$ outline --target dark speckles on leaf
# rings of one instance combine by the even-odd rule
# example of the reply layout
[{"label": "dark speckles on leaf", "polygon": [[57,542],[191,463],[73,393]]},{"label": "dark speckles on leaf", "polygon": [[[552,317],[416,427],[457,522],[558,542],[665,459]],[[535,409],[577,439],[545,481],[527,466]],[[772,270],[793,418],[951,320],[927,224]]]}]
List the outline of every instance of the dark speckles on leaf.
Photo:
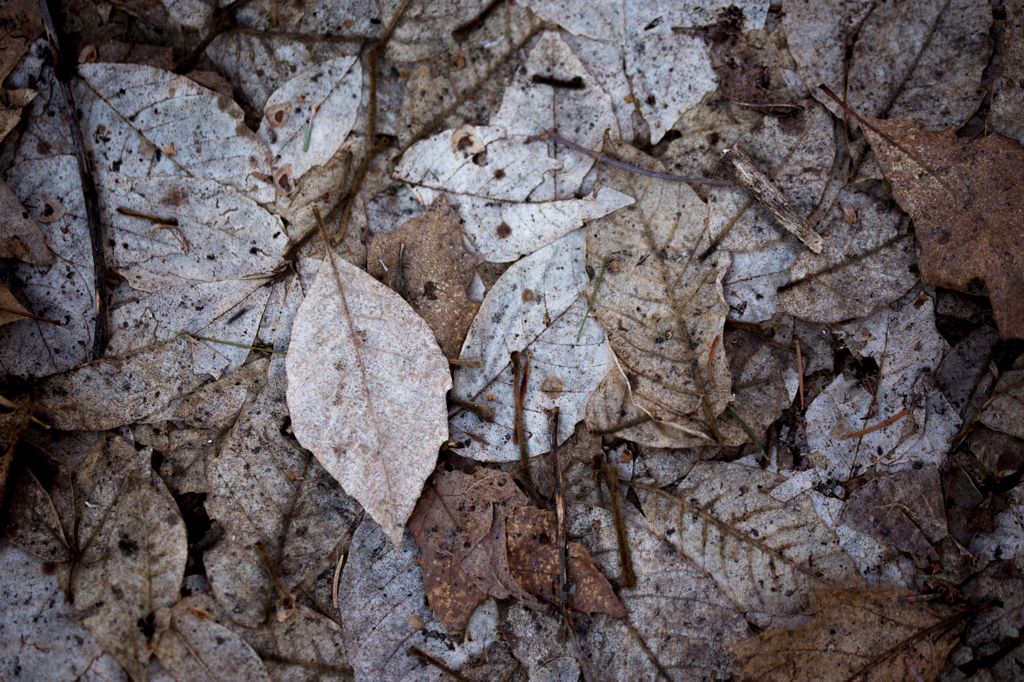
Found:
[{"label": "dark speckles on leaf", "polygon": [[510,226],[505,222],[501,222],[496,228],[496,235],[500,238],[504,239],[509,237],[512,233]]},{"label": "dark speckles on leaf", "polygon": [[119,550],[126,556],[133,556],[138,548],[136,544],[127,538],[123,538],[119,541],[118,546]]}]

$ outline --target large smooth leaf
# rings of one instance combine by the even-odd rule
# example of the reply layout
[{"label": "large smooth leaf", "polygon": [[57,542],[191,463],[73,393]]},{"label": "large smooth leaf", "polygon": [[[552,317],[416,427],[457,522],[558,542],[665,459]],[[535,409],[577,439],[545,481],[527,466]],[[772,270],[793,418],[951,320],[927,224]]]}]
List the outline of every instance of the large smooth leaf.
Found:
[{"label": "large smooth leaf", "polygon": [[287,362],[288,385],[287,400],[296,437],[384,529],[395,544],[400,545],[404,526],[436,461],[438,447],[448,436],[445,394],[452,384],[448,365],[429,327],[399,295],[331,252],[295,318]]}]

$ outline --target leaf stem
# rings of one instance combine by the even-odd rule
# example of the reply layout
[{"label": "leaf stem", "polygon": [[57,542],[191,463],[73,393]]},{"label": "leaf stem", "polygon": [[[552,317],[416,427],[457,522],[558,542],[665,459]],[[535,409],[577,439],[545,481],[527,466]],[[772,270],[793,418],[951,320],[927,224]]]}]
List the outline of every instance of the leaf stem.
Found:
[{"label": "leaf stem", "polygon": [[581,337],[583,329],[593,305],[599,287],[602,281],[608,261],[609,256],[607,254],[603,260],[602,266],[593,292],[583,319],[580,326],[576,339],[579,340]]},{"label": "leaf stem", "polygon": [[179,331],[175,334],[188,336],[195,339],[252,350],[254,351],[271,353],[276,354],[286,354],[286,351],[280,351],[267,348],[263,348],[231,342],[216,339],[182,331]]},{"label": "leaf stem", "polygon": [[313,105],[308,123],[304,142],[303,151],[308,152],[311,135],[311,131],[314,118],[318,108],[324,100],[326,96],[323,96]]},{"label": "leaf stem", "polygon": [[900,419],[909,413],[909,408],[904,408],[902,411],[880,423],[866,429],[842,436],[840,439],[847,439],[864,435],[882,428]]}]

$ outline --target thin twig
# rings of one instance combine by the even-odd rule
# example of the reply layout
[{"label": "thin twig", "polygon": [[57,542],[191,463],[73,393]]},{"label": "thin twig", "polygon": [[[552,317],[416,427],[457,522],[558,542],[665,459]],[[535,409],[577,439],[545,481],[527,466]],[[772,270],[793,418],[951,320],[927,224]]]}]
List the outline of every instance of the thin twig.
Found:
[{"label": "thin twig", "polygon": [[554,491],[557,528],[556,533],[556,543],[559,553],[559,581],[558,592],[559,606],[564,607],[566,603],[567,570],[566,557],[565,510],[563,492],[562,472],[558,454],[558,427],[559,407],[555,406],[548,412],[550,423],[549,434],[550,454],[554,485]]},{"label": "thin twig", "polygon": [[621,578],[623,587],[632,588],[636,586],[636,577],[626,530],[619,489],[618,469],[614,466],[606,463],[602,468],[602,474],[608,487],[617,538],[619,556],[622,573]]},{"label": "thin twig", "polygon": [[666,670],[629,620],[627,617],[619,621],[624,624],[628,632],[655,667],[659,675],[664,678],[667,682],[672,682],[672,679]]},{"label": "thin twig", "polygon": [[514,420],[513,441],[519,446],[520,460],[523,469],[522,478],[525,491],[537,507],[543,507],[543,502],[540,497],[533,482],[529,464],[528,446],[525,431],[523,409],[523,399],[525,395],[526,379],[523,371],[521,354],[517,351],[513,351],[510,356],[513,372],[513,386]]},{"label": "thin twig", "polygon": [[94,306],[94,332],[91,356],[94,361],[100,359],[105,351],[109,334],[108,311],[109,299],[106,280],[107,267],[105,250],[106,234],[100,218],[98,195],[85,147],[76,105],[69,83],[74,66],[64,60],[58,36],[46,0],[39,0],[41,15],[49,40],[54,66],[55,79],[64,107],[64,114],[70,131],[78,165],[90,239],[95,293]]},{"label": "thin twig", "polygon": [[473,682],[457,671],[450,668],[440,660],[434,657],[415,646],[410,646],[408,650],[410,654],[414,655],[426,664],[433,666],[452,677],[459,682]]},{"label": "thin twig", "polygon": [[404,269],[404,252],[405,246],[403,242],[400,247],[398,262],[398,266],[400,281],[400,292],[403,299],[407,301],[409,300],[406,284]]},{"label": "thin twig", "polygon": [[601,284],[606,267],[610,256],[606,255],[603,260],[601,269],[596,282],[595,287],[587,307],[583,320],[581,323],[576,339],[579,340],[582,334],[583,329],[596,298],[597,292]]},{"label": "thin twig", "polygon": [[764,457],[767,458],[768,456],[762,445],[752,430],[739,416],[731,407],[726,407],[726,411],[736,420],[758,448]]},{"label": "thin twig", "polygon": [[602,152],[594,151],[568,140],[551,130],[545,133],[527,138],[526,142],[551,140],[557,143],[589,156],[596,161],[606,163],[628,171],[647,176],[674,182],[720,186],[732,186],[733,182],[726,180],[699,178],[692,178],[653,171],[628,164],[612,157]]},{"label": "thin twig", "polygon": [[900,419],[909,413],[909,409],[905,408],[900,412],[880,423],[866,429],[842,436],[840,439],[847,439],[864,435],[882,428]]},{"label": "thin twig", "polygon": [[449,401],[458,407],[471,411],[484,421],[493,421],[494,417],[494,410],[488,406],[471,400],[463,399],[449,394]]},{"label": "thin twig", "polygon": [[795,342],[798,370],[799,394],[800,394],[801,410],[805,409],[804,390],[804,374],[802,362],[801,347],[800,341],[797,339]]},{"label": "thin twig", "polygon": [[341,552],[338,559],[333,577],[332,592],[332,599],[334,608],[339,610],[338,594],[340,574],[345,557],[345,553]]},{"label": "thin twig", "polygon": [[157,230],[164,229],[176,230],[180,236],[185,253],[189,253],[190,247],[184,234],[180,227],[176,224],[171,224],[161,224],[156,226],[149,232],[149,236],[152,236]]},{"label": "thin twig", "polygon": [[965,436],[970,433],[978,426],[979,422],[975,421],[968,427],[960,432],[949,438],[947,442],[952,442],[957,439]]},{"label": "thin twig", "polygon": [[178,331],[176,334],[190,337],[195,339],[252,350],[254,351],[286,355],[287,351],[282,351],[266,348],[258,347],[236,343],[203,336],[188,332]]},{"label": "thin twig", "polygon": [[116,212],[122,215],[143,219],[163,225],[178,226],[178,219],[173,217],[165,218],[161,217],[139,212],[123,207],[116,207]]},{"label": "thin twig", "polygon": [[716,388],[712,377],[712,365],[714,353],[720,338],[717,334],[714,339],[708,356],[707,365],[708,381],[711,388]]}]

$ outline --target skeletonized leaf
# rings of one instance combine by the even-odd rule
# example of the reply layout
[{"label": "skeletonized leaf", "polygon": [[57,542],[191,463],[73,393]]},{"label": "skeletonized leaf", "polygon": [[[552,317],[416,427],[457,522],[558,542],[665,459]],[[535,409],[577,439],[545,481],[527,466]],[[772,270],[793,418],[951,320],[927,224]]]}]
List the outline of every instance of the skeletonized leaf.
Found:
[{"label": "skeletonized leaf", "polygon": [[[831,214],[831,220],[825,227],[824,249],[821,254],[801,253],[794,262],[786,284],[778,289],[779,308],[784,312],[809,321],[831,323],[868,315],[902,297],[917,281],[915,244],[900,211],[889,202],[881,202],[854,188],[848,187],[839,194],[839,206]],[[844,210],[854,210],[858,222],[851,224],[846,220]]]},{"label": "skeletonized leaf", "polygon": [[395,293],[362,271],[331,253],[296,315],[287,361],[288,386],[287,397],[296,437],[373,517],[396,545],[400,544],[404,525],[435,462],[438,448],[448,437],[445,394],[452,384],[448,365],[426,323]]},{"label": "skeletonized leaf", "polygon": [[671,544],[710,575],[723,593],[741,610],[786,615],[801,613],[809,607],[812,589],[832,586],[859,587],[863,582],[852,560],[839,546],[839,539],[815,512],[810,496],[805,492],[783,503],[770,492],[787,480],[775,474],[733,463],[699,462],[671,493],[647,488],[641,500],[651,531]]},{"label": "skeletonized leaf", "polygon": [[207,614],[194,606],[195,599],[190,597],[180,601],[171,609],[169,627],[161,636],[155,652],[164,668],[180,680],[193,680],[197,682],[241,682],[246,681],[271,682],[263,664],[252,648],[233,632],[209,618]]},{"label": "skeletonized leaf", "polygon": [[[245,408],[220,451],[207,468],[209,494],[206,504],[207,514],[225,529],[225,538],[204,553],[207,574],[217,598],[228,607],[233,619],[252,628],[271,618],[279,596],[274,583],[290,592],[310,574],[341,539],[341,532],[352,525],[359,508],[309,453],[301,450],[283,433],[288,415],[285,403],[285,376],[278,375],[270,379],[253,404]],[[270,576],[256,545],[261,546],[276,576]]]},{"label": "skeletonized leaf", "polygon": [[876,681],[907,678],[906,657],[923,679],[936,679],[966,620],[955,616],[958,608],[937,602],[906,601],[917,593],[906,590],[829,589],[818,592],[814,620],[798,629],[769,631],[752,640],[732,646],[734,650],[747,661],[741,674],[743,680],[785,681],[796,679],[810,679],[839,682],[853,678]]},{"label": "skeletonized leaf", "polygon": [[488,648],[498,638],[496,606],[488,601],[470,619],[464,644],[450,637],[439,620],[435,618],[426,604],[421,569],[415,562],[417,551],[411,535],[407,534],[400,546],[395,546],[372,519],[362,521],[354,536],[339,587],[339,604],[344,603],[342,622],[348,659],[357,682],[384,680],[407,682],[433,679],[436,672],[407,651],[410,646],[416,646],[456,670]]},{"label": "skeletonized leaf", "polygon": [[482,403],[495,410],[493,421],[485,421],[467,410],[452,416],[450,427],[454,438],[469,438],[470,444],[461,454],[482,461],[511,461],[519,458],[518,445],[511,442],[514,429],[513,373],[510,360],[510,352],[530,350],[531,356],[522,412],[529,453],[534,456],[549,450],[547,410],[556,405],[561,409],[558,437],[560,443],[571,435],[591,393],[614,362],[600,325],[592,316],[583,327],[582,335],[576,340],[587,306],[581,294],[588,278],[583,263],[584,236],[581,230],[573,232],[513,264],[490,290],[468,334],[460,356],[464,360],[481,360],[484,368],[460,367],[455,372],[453,396]]},{"label": "skeletonized leaf", "polygon": [[[747,624],[710,578],[666,543],[632,521],[626,520],[626,533],[637,581],[634,588],[621,588],[618,593],[634,633],[620,620],[599,614],[580,643],[600,681],[653,679],[658,676],[658,666],[670,672],[672,680],[702,680],[736,671],[739,665],[727,645],[749,639],[750,633]],[[579,513],[571,513],[567,533],[590,552],[598,569],[618,584],[622,574],[613,515],[601,508],[578,507]],[[640,638],[658,662],[652,661],[635,637]]]},{"label": "skeletonized leaf", "polygon": [[[81,64],[79,70],[87,85],[109,108],[109,113],[94,110],[88,113],[90,128],[122,136],[120,129],[132,130],[156,150],[174,149],[174,155],[152,156],[149,175],[184,175],[217,181],[234,187],[261,203],[273,199],[273,188],[250,175],[254,171],[267,174],[271,168],[270,154],[266,144],[244,125],[244,113],[234,101],[205,88],[182,76],[145,66],[122,64]],[[112,163],[117,160],[106,156],[122,148],[108,141],[100,150],[100,162]],[[93,131],[89,128],[84,135],[88,139]]]},{"label": "skeletonized leaf", "polygon": [[[880,369],[868,386],[869,391],[842,376],[837,377],[812,403],[806,412],[808,444],[812,451],[812,461],[823,479],[848,480],[873,467],[877,470],[894,471],[910,467],[914,463],[939,464],[950,447],[949,439],[958,432],[960,417],[930,379],[930,375],[937,367],[948,345],[935,329],[933,301],[919,299],[897,311],[886,308],[871,316],[844,326],[838,332],[852,352],[862,357],[871,357]],[[909,411],[907,416],[861,436],[843,438],[896,416],[905,409]]]},{"label": "skeletonized leaf", "polygon": [[838,108],[817,89],[822,82],[845,97],[852,108],[872,116],[909,119],[930,128],[960,128],[975,111],[984,91],[979,85],[992,49],[989,33],[993,15],[987,6],[967,0],[931,0],[919,3],[878,5],[862,0],[831,0],[825,3],[786,2],[783,21],[790,49],[803,79],[814,96],[838,113]]},{"label": "skeletonized leaf", "polygon": [[[547,156],[547,149],[542,142],[526,143],[526,136],[515,136],[500,127],[482,126],[473,128],[484,150],[471,143],[472,138],[469,132],[462,129],[444,131],[418,143],[406,152],[393,174],[396,179],[444,191],[479,196],[492,200],[523,202],[545,179],[547,173],[562,168],[562,162]],[[482,166],[474,162],[475,154],[486,151],[487,164]]]},{"label": "skeletonized leaf", "polygon": [[[599,218],[634,202],[632,198],[613,189],[603,188],[587,198],[554,201],[517,203],[513,202],[497,202],[469,195],[451,195],[463,222],[462,228],[483,260],[497,263],[512,262],[547,245],[580,227],[587,221]],[[439,192],[428,188],[417,188],[416,191],[426,205],[431,203]]]},{"label": "skeletonized leaf", "polygon": [[[705,224],[706,206],[690,186],[633,174],[613,167],[601,167],[598,180],[636,198],[637,204],[588,224],[587,263],[596,272],[608,258],[607,269],[594,303],[594,313],[608,332],[608,340],[629,383],[632,400],[638,409],[680,436],[691,436],[695,445],[723,440],[715,420],[731,399],[731,379],[726,362],[712,363],[713,389],[708,381],[706,364],[714,339],[722,334],[727,309],[719,281],[730,262],[728,254],[716,252],[702,262],[697,256],[709,245]],[[663,170],[657,161],[625,145],[612,143],[612,154],[635,166]]]},{"label": "skeletonized leaf", "polygon": [[[269,146],[274,167],[291,164],[295,179],[299,179],[312,167],[325,164],[342,145],[354,125],[362,86],[362,68],[356,57],[342,57],[316,65],[297,75],[270,96],[266,103],[259,133]],[[316,104],[317,108],[307,143],[307,131],[312,110]]]}]

